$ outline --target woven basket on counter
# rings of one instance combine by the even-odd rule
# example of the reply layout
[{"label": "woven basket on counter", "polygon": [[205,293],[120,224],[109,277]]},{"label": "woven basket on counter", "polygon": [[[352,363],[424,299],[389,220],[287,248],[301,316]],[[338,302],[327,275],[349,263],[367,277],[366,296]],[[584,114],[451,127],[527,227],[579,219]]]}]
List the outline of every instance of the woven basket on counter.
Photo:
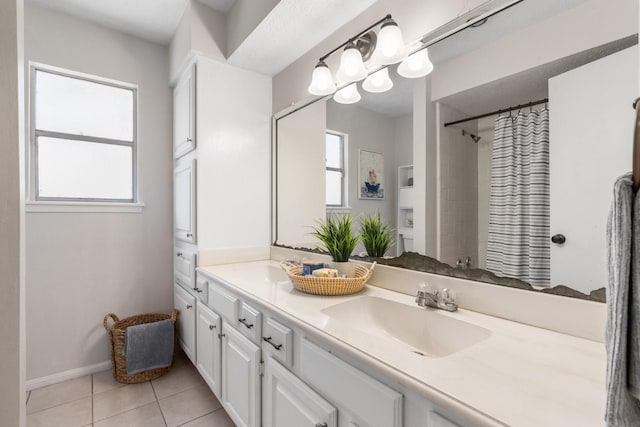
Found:
[{"label": "woven basket on counter", "polygon": [[374,261],[369,269],[363,266],[356,264],[354,267],[355,273],[355,277],[351,278],[330,278],[302,275],[302,267],[291,263],[282,262],[281,266],[288,275],[294,287],[303,292],[318,295],[325,295],[329,296],[353,294],[363,289],[366,282],[370,279],[376,264]]},{"label": "woven basket on counter", "polygon": [[[178,316],[178,310],[174,309],[171,314],[154,313],[142,314],[129,317],[120,320],[117,315],[110,313],[104,316],[103,324],[110,338],[111,348],[111,355],[113,370],[113,377],[119,382],[128,384],[144,382],[157,378],[169,371],[170,367],[153,369],[146,371],[130,375],[127,372],[126,357],[124,354],[126,331],[127,327],[137,325],[156,322],[168,319],[172,320],[174,327]],[[174,330],[174,341],[173,346],[175,355],[176,347],[176,334]],[[109,320],[113,320],[113,324],[109,327]]]}]

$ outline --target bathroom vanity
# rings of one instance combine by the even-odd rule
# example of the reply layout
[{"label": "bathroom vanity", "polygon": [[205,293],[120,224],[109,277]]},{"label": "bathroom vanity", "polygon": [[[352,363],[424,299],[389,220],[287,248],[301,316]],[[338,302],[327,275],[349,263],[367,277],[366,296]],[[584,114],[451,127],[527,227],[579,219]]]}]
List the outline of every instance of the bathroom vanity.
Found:
[{"label": "bathroom vanity", "polygon": [[453,313],[416,306],[413,296],[368,285],[359,294],[336,297],[315,296],[296,291],[277,261],[266,260],[201,267],[197,271],[197,290],[192,294],[176,284],[176,296],[185,292],[194,299],[184,303],[195,316],[181,315],[180,344],[192,343],[193,362],[236,424],[240,426],[407,426],[578,426],[601,425],[605,400],[605,353],[604,344],[461,309]]}]

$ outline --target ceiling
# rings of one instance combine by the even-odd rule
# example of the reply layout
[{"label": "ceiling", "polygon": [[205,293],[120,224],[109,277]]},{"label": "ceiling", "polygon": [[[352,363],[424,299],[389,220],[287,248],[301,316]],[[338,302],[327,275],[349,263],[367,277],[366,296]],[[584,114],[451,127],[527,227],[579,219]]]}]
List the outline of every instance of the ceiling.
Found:
[{"label": "ceiling", "polygon": [[[188,0],[30,0],[32,3],[62,12],[157,43],[167,45],[171,40],[185,9]],[[234,0],[198,0],[222,12],[228,11],[233,4]]]},{"label": "ceiling", "polygon": [[[263,74],[273,76],[288,66],[308,51],[365,10],[378,0],[321,0],[278,0],[276,6],[251,31],[244,41],[237,47],[227,59],[230,64]],[[171,41],[189,0],[27,0],[35,4],[52,9],[157,43],[168,45]],[[197,0],[218,11],[226,14],[235,4],[236,0]],[[264,0],[237,0],[249,2],[245,6],[252,6],[251,2]]]}]

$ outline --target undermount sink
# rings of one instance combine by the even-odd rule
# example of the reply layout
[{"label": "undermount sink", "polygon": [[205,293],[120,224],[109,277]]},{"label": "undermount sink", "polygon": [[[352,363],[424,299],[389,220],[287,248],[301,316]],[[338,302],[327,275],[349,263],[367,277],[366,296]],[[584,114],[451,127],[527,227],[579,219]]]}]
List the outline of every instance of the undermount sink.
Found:
[{"label": "undermount sink", "polygon": [[349,301],[325,308],[321,311],[332,320],[341,323],[344,327],[349,327],[373,336],[383,336],[402,343],[409,347],[410,351],[426,356],[439,357],[447,356],[487,339],[492,334],[489,330],[455,318],[455,314],[451,315],[446,315],[435,310],[412,306],[372,296],[362,296]]}]

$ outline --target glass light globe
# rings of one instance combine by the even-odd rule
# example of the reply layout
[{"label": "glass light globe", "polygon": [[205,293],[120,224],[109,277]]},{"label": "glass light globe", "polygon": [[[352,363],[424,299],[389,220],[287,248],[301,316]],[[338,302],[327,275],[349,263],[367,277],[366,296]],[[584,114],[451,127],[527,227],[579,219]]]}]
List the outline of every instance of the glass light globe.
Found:
[{"label": "glass light globe", "polygon": [[339,68],[336,74],[336,78],[338,85],[361,80],[367,76],[367,72],[362,59],[362,55],[353,43],[349,43],[342,54]]},{"label": "glass light globe", "polygon": [[357,88],[357,83],[352,83],[335,93],[333,99],[337,102],[343,104],[352,104],[357,102],[362,98]]},{"label": "glass light globe", "polygon": [[387,91],[393,87],[393,82],[390,78],[388,68],[384,68],[368,76],[365,80],[362,85],[363,89],[369,92],[375,93],[379,93]]},{"label": "glass light globe", "polygon": [[429,58],[428,50],[425,48],[408,56],[398,67],[398,73],[402,76],[408,78],[414,78],[426,76],[435,68]]},{"label": "glass light globe", "polygon": [[331,72],[324,61],[320,61],[316,66],[313,71],[311,84],[309,85],[308,90],[310,94],[323,96],[335,92],[336,88]]},{"label": "glass light globe", "polygon": [[394,20],[390,19],[382,23],[382,27],[378,35],[376,48],[372,56],[373,61],[377,64],[384,65],[390,65],[398,62],[405,58],[407,51],[401,32]]}]

